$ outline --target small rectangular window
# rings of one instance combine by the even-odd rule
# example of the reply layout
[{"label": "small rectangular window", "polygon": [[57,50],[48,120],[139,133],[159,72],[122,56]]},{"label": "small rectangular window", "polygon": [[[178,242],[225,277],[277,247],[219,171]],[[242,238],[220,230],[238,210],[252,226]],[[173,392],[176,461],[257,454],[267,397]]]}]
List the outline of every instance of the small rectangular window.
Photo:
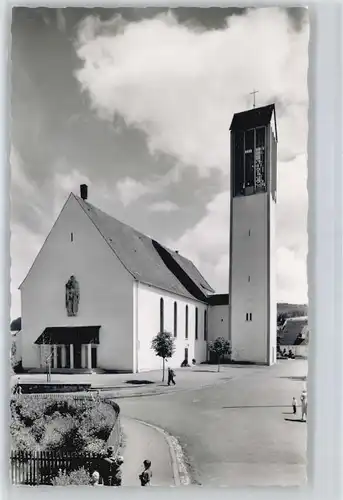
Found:
[{"label": "small rectangular window", "polygon": [[249,316],[247,312],[246,314],[246,321],[250,320],[249,319]]},{"label": "small rectangular window", "polygon": [[250,274],[248,277],[248,282],[252,281],[251,280]]},{"label": "small rectangular window", "polygon": [[249,229],[248,235],[251,236],[251,230]]},{"label": "small rectangular window", "polygon": [[250,313],[250,318],[249,318],[251,322],[252,320],[252,313]]},{"label": "small rectangular window", "polygon": [[70,237],[71,242],[73,242],[73,232],[71,232]]}]

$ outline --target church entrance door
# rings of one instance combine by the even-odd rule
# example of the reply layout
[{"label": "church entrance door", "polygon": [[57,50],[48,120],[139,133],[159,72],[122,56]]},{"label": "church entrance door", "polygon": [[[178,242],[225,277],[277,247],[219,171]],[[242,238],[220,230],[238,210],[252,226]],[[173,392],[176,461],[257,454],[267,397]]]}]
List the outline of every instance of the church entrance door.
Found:
[{"label": "church entrance door", "polygon": [[77,369],[81,369],[82,367],[81,348],[81,344],[74,344],[74,368]]},{"label": "church entrance door", "polygon": [[188,364],[188,348],[185,348],[185,354],[184,358],[187,364]]},{"label": "church entrance door", "polygon": [[97,366],[97,348],[93,346],[92,347],[91,352],[92,368],[96,368]]}]

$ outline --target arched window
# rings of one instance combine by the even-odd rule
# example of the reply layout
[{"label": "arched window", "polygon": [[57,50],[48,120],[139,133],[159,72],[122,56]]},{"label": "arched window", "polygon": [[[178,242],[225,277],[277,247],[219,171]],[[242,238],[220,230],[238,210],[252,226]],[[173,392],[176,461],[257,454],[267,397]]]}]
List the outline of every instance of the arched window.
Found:
[{"label": "arched window", "polygon": [[175,300],[174,305],[174,337],[177,337],[177,303]]},{"label": "arched window", "polygon": [[195,340],[199,339],[198,338],[198,309],[196,306],[195,311]]},{"label": "arched window", "polygon": [[208,339],[208,327],[207,316],[207,312],[205,309],[204,314],[204,340],[207,341]]},{"label": "arched window", "polygon": [[185,338],[188,339],[188,305],[186,305],[185,308]]},{"label": "arched window", "polygon": [[160,298],[160,332],[163,332],[164,330],[164,299],[162,298]]}]

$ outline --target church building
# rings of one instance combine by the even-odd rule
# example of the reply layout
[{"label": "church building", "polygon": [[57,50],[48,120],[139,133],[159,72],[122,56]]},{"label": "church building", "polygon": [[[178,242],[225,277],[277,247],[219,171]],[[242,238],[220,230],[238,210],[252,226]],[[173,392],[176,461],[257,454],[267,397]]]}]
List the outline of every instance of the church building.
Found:
[{"label": "church building", "polygon": [[161,360],[151,348],[151,340],[161,331],[171,332],[175,340],[175,352],[167,365],[178,368],[185,359],[190,365],[194,358],[197,363],[206,361],[208,356],[207,341],[221,335],[228,339],[228,295],[215,295],[214,291],[191,261],[98,209],[88,201],[88,187],[82,184],[79,197],[71,193],[26,277],[20,287],[22,306],[21,352],[23,368],[29,371],[45,371],[48,362],[53,372],[109,371],[124,372],[137,372],[161,368]]},{"label": "church building", "polygon": [[231,124],[231,174],[229,294],[217,294],[190,260],[105,213],[88,202],[88,186],[80,186],[80,196],[71,193],[21,286],[22,321],[20,337],[23,369],[30,371],[45,371],[48,364],[53,371],[68,372],[94,371],[137,372],[161,368],[161,362],[151,347],[152,339],[161,331],[169,331],[175,339],[175,352],[167,365],[178,368],[183,361],[201,363],[209,360],[208,342],[221,336],[231,341],[233,361],[272,365],[276,360],[276,312],[275,213],[277,182],[277,132],[274,104],[235,114]]}]

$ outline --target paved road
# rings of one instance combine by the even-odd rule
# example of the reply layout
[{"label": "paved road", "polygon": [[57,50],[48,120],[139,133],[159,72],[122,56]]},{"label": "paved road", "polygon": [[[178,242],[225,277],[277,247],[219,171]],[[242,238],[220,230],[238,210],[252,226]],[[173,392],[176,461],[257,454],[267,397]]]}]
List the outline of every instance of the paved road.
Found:
[{"label": "paved road", "polygon": [[159,396],[119,400],[123,416],[135,417],[162,427],[179,439],[189,460],[194,478],[199,484],[211,486],[296,486],[304,483],[306,475],[306,424],[292,419],[290,404],[293,396],[299,397],[305,383],[302,378],[307,375],[307,362],[298,360],[290,360],[271,367],[237,367],[231,380],[218,385],[197,390],[192,389]]},{"label": "paved road", "polygon": [[148,458],[152,461],[153,466],[152,470],[153,476],[151,484],[154,486],[174,486],[174,480],[170,454],[168,445],[163,435],[155,429],[130,419],[122,418],[122,423],[124,434],[125,446],[123,452],[124,463],[122,467],[123,475],[123,486],[130,486],[128,487],[140,486],[139,475],[142,471],[143,465],[143,461]]}]

